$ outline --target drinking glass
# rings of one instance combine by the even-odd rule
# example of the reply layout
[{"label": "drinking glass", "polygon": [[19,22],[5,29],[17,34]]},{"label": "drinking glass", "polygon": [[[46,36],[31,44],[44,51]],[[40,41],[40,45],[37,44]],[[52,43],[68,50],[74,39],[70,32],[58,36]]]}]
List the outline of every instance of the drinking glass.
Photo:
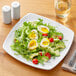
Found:
[{"label": "drinking glass", "polygon": [[54,0],[55,4],[55,6],[56,16],[60,18],[64,18],[68,17],[68,16],[70,12],[71,6],[71,0]]}]

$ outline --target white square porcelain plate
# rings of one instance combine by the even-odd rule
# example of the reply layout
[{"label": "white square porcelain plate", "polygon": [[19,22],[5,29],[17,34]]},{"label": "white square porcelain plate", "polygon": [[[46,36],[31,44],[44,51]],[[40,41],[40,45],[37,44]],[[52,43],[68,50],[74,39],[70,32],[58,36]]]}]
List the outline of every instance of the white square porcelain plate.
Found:
[{"label": "white square porcelain plate", "polygon": [[[52,69],[65,57],[69,50],[73,41],[74,36],[74,32],[68,28],[59,23],[47,18],[36,14],[30,13],[29,13],[23,17],[14,27],[8,35],[3,45],[4,50],[10,55],[16,59],[22,62],[23,63],[31,66],[34,67],[46,70],[51,70]],[[43,19],[43,23],[49,23],[53,26],[57,26],[57,30],[63,33],[64,35],[64,39],[69,41],[65,41],[66,48],[62,51],[60,53],[60,57],[57,57],[54,59],[51,58],[48,62],[44,63],[44,65],[40,64],[36,65],[34,64],[30,61],[28,61],[25,59],[20,55],[16,56],[15,54],[14,56],[15,51],[11,50],[10,46],[12,43],[14,36],[14,31],[20,27],[21,25],[22,27],[22,23],[25,21],[28,21],[26,22],[31,21],[35,21],[39,19],[37,18],[39,18]]]}]

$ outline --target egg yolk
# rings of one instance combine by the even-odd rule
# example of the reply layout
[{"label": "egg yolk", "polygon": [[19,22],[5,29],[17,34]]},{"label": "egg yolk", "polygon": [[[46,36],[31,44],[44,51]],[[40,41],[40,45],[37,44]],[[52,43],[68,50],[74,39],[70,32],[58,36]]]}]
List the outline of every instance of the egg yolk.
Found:
[{"label": "egg yolk", "polygon": [[41,44],[46,45],[50,44],[46,41],[45,41]]},{"label": "egg yolk", "polygon": [[32,32],[31,32],[29,36],[31,39],[35,39],[36,35],[34,31]]},{"label": "egg yolk", "polygon": [[44,27],[43,28],[42,26],[41,31],[48,33],[48,29]]},{"label": "egg yolk", "polygon": [[36,41],[34,40],[33,39],[30,43],[29,47],[31,47],[36,46]]}]

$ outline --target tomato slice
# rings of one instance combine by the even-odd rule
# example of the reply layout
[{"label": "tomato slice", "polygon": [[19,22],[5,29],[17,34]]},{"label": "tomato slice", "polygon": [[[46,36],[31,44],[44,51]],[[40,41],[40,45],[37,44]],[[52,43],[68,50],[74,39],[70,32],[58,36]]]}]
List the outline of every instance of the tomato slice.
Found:
[{"label": "tomato slice", "polygon": [[54,39],[53,38],[49,38],[50,42],[54,42]]},{"label": "tomato slice", "polygon": [[38,64],[38,59],[34,59],[31,61],[35,64]]},{"label": "tomato slice", "polygon": [[48,36],[48,34],[42,34],[42,36]]},{"label": "tomato slice", "polygon": [[46,54],[45,52],[45,56],[46,56],[50,59],[51,58],[51,54],[47,52]]}]

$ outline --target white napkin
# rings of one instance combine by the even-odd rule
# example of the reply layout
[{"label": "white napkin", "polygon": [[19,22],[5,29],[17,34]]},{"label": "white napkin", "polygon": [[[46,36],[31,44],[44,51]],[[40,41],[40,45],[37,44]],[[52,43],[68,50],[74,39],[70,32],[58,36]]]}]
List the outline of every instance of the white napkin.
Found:
[{"label": "white napkin", "polygon": [[[62,68],[67,71],[74,73],[76,73],[76,54],[75,56],[76,50],[76,37],[74,37],[74,40],[70,50],[67,56],[65,57],[64,62],[62,65]],[[75,59],[74,60],[74,58],[75,58]],[[70,61],[71,61],[71,62],[70,63]]]}]

